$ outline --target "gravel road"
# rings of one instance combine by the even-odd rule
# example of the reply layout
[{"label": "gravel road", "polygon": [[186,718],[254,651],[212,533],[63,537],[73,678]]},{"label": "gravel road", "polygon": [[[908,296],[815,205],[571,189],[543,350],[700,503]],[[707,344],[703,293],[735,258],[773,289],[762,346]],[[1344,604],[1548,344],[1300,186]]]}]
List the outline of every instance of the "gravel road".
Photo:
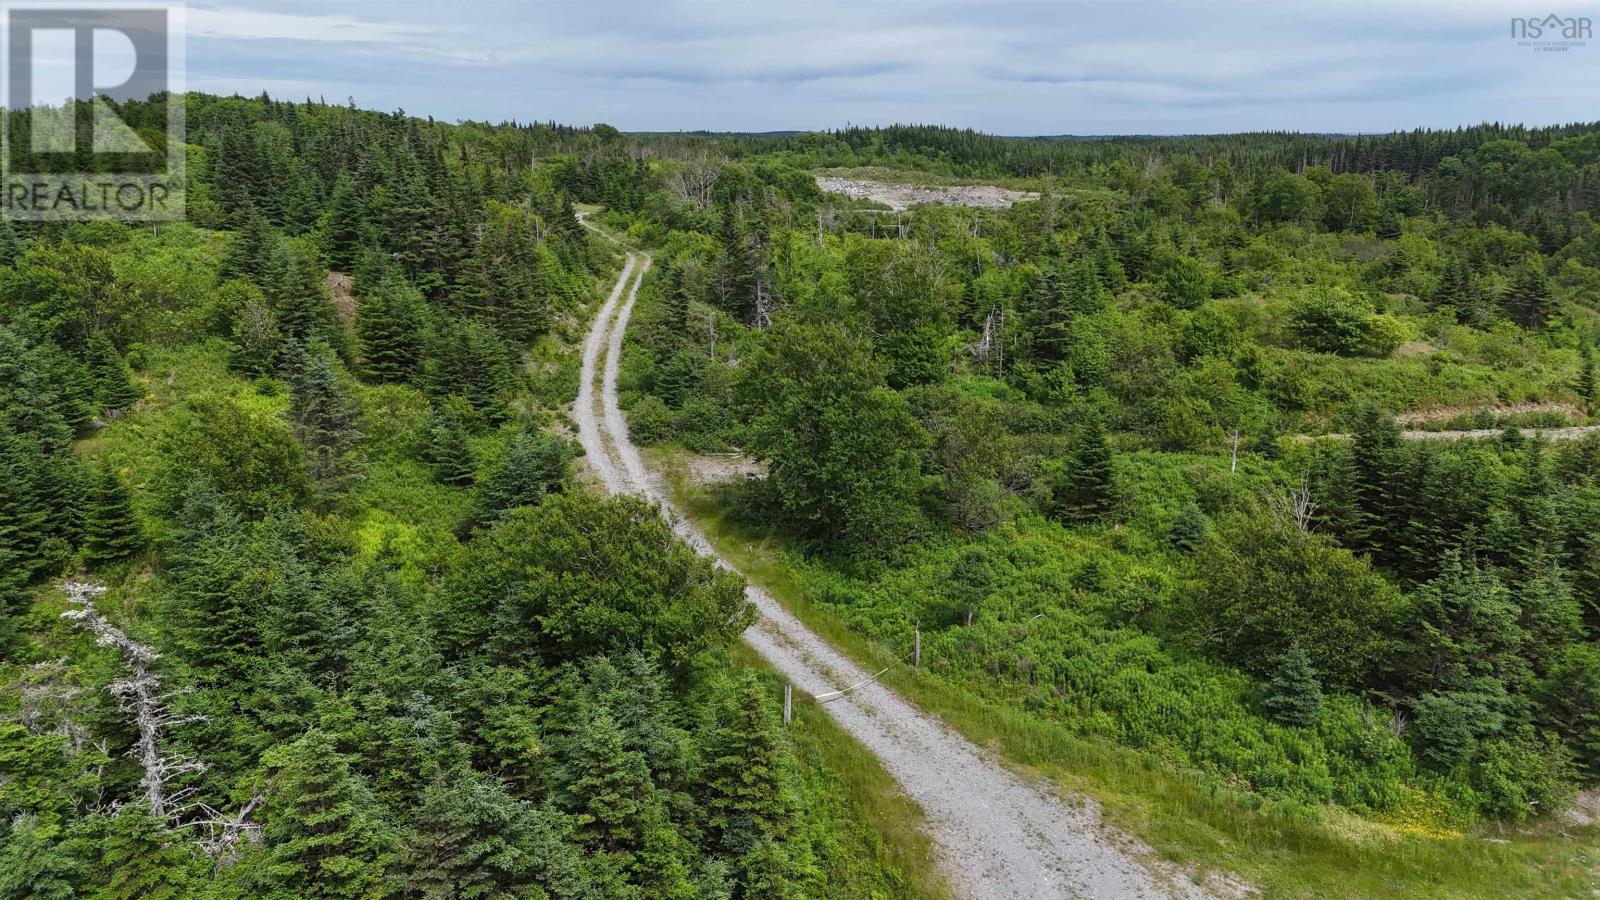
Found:
[{"label": "gravel road", "polygon": [[[847,731],[876,754],[907,795],[923,808],[943,878],[959,896],[974,898],[1135,897],[1203,897],[1207,894],[1177,869],[1154,858],[1149,849],[1101,824],[1098,806],[1085,798],[1062,799],[1050,786],[1030,783],[931,715],[924,714],[883,685],[870,683],[824,704],[824,709]],[[574,414],[588,463],[609,492],[635,494],[659,505],[680,536],[702,554],[729,568],[701,533],[673,509],[632,444],[617,401],[616,386],[621,347],[640,282],[652,263],[649,254],[630,254],[618,280],[596,316],[584,346],[580,388]],[[751,584],[746,593],[761,615],[743,638],[771,664],[795,682],[798,694],[822,695],[869,680],[869,674],[807,628],[764,591]]]}]

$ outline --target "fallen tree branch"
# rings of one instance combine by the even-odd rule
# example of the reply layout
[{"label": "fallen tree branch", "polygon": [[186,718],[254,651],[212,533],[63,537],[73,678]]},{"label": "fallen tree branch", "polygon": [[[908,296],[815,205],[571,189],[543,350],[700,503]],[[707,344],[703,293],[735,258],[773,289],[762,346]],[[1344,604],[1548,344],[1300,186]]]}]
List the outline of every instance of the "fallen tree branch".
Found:
[{"label": "fallen tree branch", "polygon": [[87,582],[67,581],[62,587],[76,608],[62,614],[94,634],[98,644],[119,649],[128,668],[128,677],[112,682],[107,689],[122,702],[122,709],[131,715],[140,735],[129,755],[138,759],[144,772],[141,788],[152,815],[159,820],[171,822],[176,806],[193,793],[195,788],[172,789],[171,785],[183,776],[204,771],[204,764],[196,759],[180,755],[164,755],[161,751],[162,732],[167,728],[202,720],[200,716],[172,714],[167,704],[173,694],[163,694],[160,677],[151,669],[158,655],[150,646],[135,641],[105,618],[94,606],[94,599],[105,593],[106,587]]}]

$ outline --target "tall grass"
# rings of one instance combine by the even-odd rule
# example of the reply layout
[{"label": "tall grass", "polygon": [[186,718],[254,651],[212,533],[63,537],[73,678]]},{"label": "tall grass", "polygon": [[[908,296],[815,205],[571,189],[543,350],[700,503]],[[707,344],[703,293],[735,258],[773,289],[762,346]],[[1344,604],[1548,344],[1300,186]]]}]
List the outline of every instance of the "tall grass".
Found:
[{"label": "tall grass", "polygon": [[[882,679],[911,702],[936,715],[1025,775],[1047,779],[1069,794],[1088,795],[1101,803],[1110,822],[1148,842],[1159,855],[1194,868],[1197,877],[1226,872],[1243,878],[1268,897],[1367,898],[1408,896],[1450,898],[1592,896],[1600,887],[1600,828],[1546,823],[1534,827],[1441,835],[1400,822],[1378,823],[1335,808],[1269,802],[1202,772],[1181,770],[1158,756],[1075,734],[1063,724],[981,697],[969,688],[932,672],[895,667]],[[873,670],[889,664],[895,654],[857,634],[807,594],[801,582],[783,563],[784,543],[736,523],[719,504],[715,493],[691,484],[673,450],[651,451],[680,509],[698,525],[729,561],[842,651]]]}]

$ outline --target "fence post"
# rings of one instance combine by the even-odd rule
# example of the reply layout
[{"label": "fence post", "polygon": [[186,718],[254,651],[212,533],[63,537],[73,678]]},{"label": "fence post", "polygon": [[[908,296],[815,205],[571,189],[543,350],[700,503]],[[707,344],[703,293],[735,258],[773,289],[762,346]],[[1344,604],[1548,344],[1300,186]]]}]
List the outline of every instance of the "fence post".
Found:
[{"label": "fence post", "polygon": [[790,724],[792,717],[792,680],[785,683],[784,695],[783,716],[783,722],[786,727]]},{"label": "fence post", "polygon": [[915,669],[920,670],[921,643],[920,636],[920,627],[916,627],[914,633],[914,647],[913,660]]}]

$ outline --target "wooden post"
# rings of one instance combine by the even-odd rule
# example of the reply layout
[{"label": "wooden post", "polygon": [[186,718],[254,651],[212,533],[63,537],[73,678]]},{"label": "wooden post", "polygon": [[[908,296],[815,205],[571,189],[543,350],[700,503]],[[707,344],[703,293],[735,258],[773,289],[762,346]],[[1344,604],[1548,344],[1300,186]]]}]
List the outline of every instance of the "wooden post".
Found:
[{"label": "wooden post", "polygon": [[919,627],[914,630],[914,668],[920,670],[921,643],[920,638],[920,629]]},{"label": "wooden post", "polygon": [[788,726],[792,719],[792,681],[785,683],[784,695],[783,718],[784,725]]},{"label": "wooden post", "polygon": [[1238,450],[1240,438],[1240,431],[1236,428],[1232,434],[1232,446],[1230,466],[1230,473],[1237,472],[1238,454]]}]

